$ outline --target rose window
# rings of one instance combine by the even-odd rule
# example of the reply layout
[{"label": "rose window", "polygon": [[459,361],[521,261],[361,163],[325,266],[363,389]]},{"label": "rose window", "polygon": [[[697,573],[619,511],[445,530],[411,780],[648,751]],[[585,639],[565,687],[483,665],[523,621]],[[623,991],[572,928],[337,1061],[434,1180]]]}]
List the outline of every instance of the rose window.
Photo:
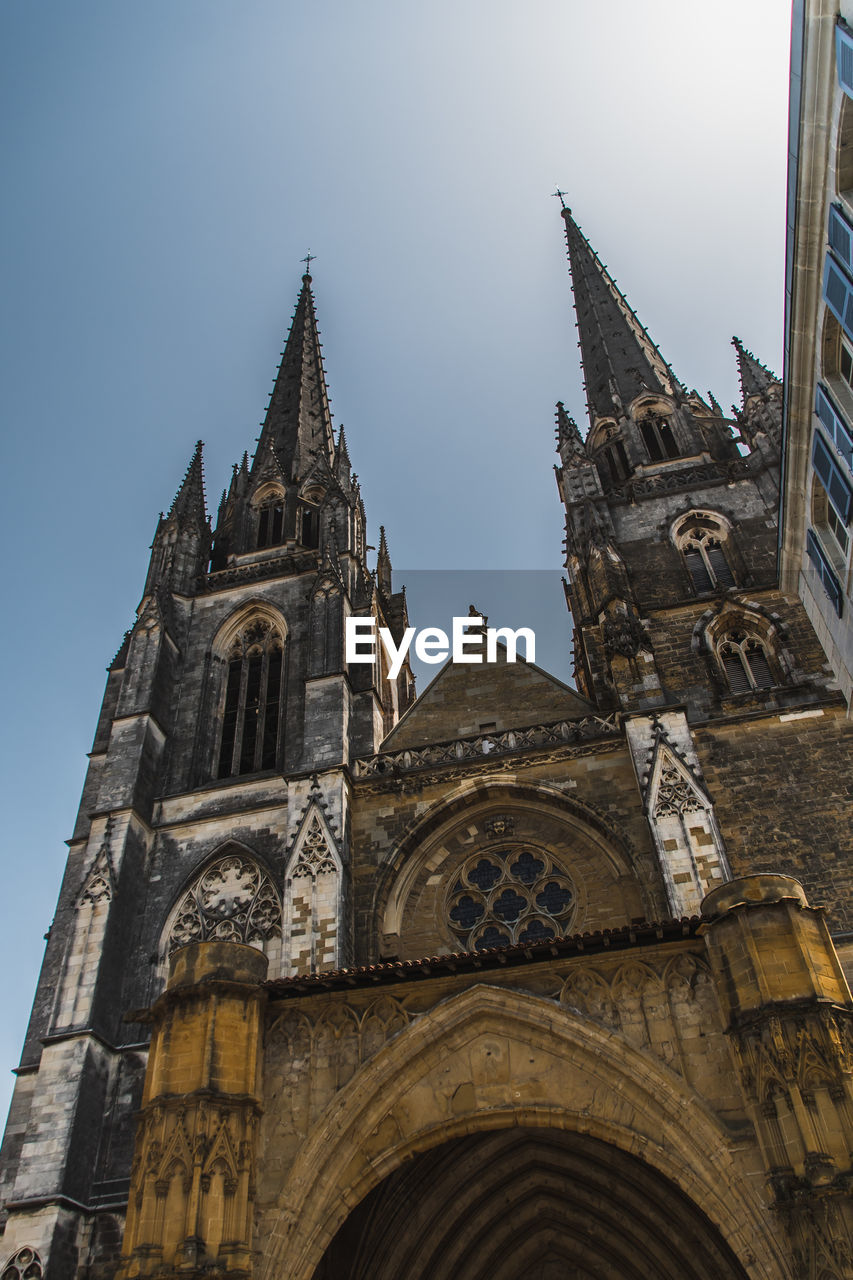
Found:
[{"label": "rose window", "polygon": [[574,913],[575,895],[571,880],[549,855],[539,849],[516,846],[474,855],[463,867],[448,896],[446,914],[449,927],[467,950],[482,950],[492,947],[538,942],[567,933]]}]

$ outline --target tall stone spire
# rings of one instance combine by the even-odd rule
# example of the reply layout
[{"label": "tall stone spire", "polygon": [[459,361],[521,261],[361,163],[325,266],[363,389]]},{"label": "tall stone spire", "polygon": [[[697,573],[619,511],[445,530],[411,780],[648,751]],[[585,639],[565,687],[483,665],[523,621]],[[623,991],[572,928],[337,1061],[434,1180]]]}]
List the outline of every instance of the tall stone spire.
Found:
[{"label": "tall stone spire", "polygon": [[169,517],[175,519],[179,527],[183,528],[196,523],[205,526],[207,519],[204,489],[203,466],[203,442],[198,440],[192,459],[169,512]]},{"label": "tall stone spire", "polygon": [[748,350],[743,345],[739,337],[732,337],[732,344],[736,350],[739,376],[744,404],[751,395],[766,393],[774,385],[779,383],[779,379]]},{"label": "tall stone spire", "polygon": [[569,208],[563,206],[562,213],[565,224],[589,414],[592,424],[600,417],[612,417],[645,390],[677,396],[680,389],[672,371],[605,267],[576,224]]},{"label": "tall stone spire", "polygon": [[310,276],[307,272],[302,278],[302,285],[264,422],[255,464],[272,448],[288,479],[296,479],[305,475],[316,460],[322,456],[330,465],[334,459],[335,445]]}]

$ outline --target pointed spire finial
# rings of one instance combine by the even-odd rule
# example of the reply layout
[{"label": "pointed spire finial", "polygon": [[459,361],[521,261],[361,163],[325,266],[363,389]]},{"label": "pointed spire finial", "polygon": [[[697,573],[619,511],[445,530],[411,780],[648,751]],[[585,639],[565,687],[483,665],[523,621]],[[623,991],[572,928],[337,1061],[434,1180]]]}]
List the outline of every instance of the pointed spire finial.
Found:
[{"label": "pointed spire finial", "polygon": [[169,518],[175,518],[180,525],[195,521],[205,525],[207,518],[204,488],[203,465],[203,443],[200,439],[196,444],[193,456],[180,487],[169,511]]},{"label": "pointed spire finial", "polygon": [[581,231],[568,207],[563,203],[561,214],[565,227],[590,422],[617,414],[645,390],[676,397],[683,394],[683,388],[604,264]]},{"label": "pointed spire finial", "polygon": [[584,442],[579,429],[574,419],[566,410],[562,401],[558,401],[556,406],[557,440],[557,449],[562,452],[564,447],[571,453],[585,453]]},{"label": "pointed spire finial", "polygon": [[558,186],[554,193],[552,193],[553,198],[559,198],[561,202],[561,208],[570,214],[571,214],[571,210],[567,207],[564,196],[568,193],[562,191]]},{"label": "pointed spire finial", "polygon": [[316,260],[316,255],[312,255],[309,249],[308,254],[301,261],[306,263],[306,270],[303,276],[303,281],[310,283],[312,278],[310,274],[310,265],[313,260]]},{"label": "pointed spire finial", "polygon": [[751,351],[747,349],[736,335],[732,340],[732,344],[735,348],[737,356],[739,378],[741,385],[742,397],[744,404],[749,397],[756,394],[762,394],[779,381],[775,374],[758,360]]},{"label": "pointed spire finial", "polygon": [[387,543],[385,527],[380,525],[380,537],[377,558],[377,581],[380,588],[388,598],[392,592],[392,568]]},{"label": "pointed spire finial", "polygon": [[[334,461],[335,443],[319,334],[311,286],[311,277],[306,271],[266,413],[254,463],[256,469],[272,450],[288,480],[303,479],[317,457],[323,457],[330,466]],[[304,260],[310,263],[314,255],[308,254]]]}]

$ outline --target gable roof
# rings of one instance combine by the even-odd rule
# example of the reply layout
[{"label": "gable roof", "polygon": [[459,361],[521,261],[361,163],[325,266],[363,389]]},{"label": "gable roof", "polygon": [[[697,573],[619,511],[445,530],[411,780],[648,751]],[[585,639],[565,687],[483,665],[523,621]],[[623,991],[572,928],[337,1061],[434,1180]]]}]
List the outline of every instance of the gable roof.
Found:
[{"label": "gable roof", "polygon": [[486,730],[497,732],[578,717],[595,712],[596,708],[575,690],[537,666],[519,657],[515,662],[507,661],[505,646],[499,644],[495,663],[461,664],[448,661],[384,740],[381,750],[399,750],[471,735]]}]

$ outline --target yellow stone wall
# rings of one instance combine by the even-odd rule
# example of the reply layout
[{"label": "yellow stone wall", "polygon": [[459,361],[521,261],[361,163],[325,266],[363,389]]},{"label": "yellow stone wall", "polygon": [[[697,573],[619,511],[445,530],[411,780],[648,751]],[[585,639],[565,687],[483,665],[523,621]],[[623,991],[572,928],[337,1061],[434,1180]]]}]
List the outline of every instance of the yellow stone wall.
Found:
[{"label": "yellow stone wall", "polygon": [[234,1280],[251,1275],[253,1208],[257,1128],[260,1115],[264,993],[260,983],[266,975],[267,960],[261,951],[241,944],[210,942],[189,945],[173,953],[167,990],[151,1011],[153,1035],[135,1147],[131,1190],[119,1278],[209,1275],[213,1267],[217,1276]]}]

